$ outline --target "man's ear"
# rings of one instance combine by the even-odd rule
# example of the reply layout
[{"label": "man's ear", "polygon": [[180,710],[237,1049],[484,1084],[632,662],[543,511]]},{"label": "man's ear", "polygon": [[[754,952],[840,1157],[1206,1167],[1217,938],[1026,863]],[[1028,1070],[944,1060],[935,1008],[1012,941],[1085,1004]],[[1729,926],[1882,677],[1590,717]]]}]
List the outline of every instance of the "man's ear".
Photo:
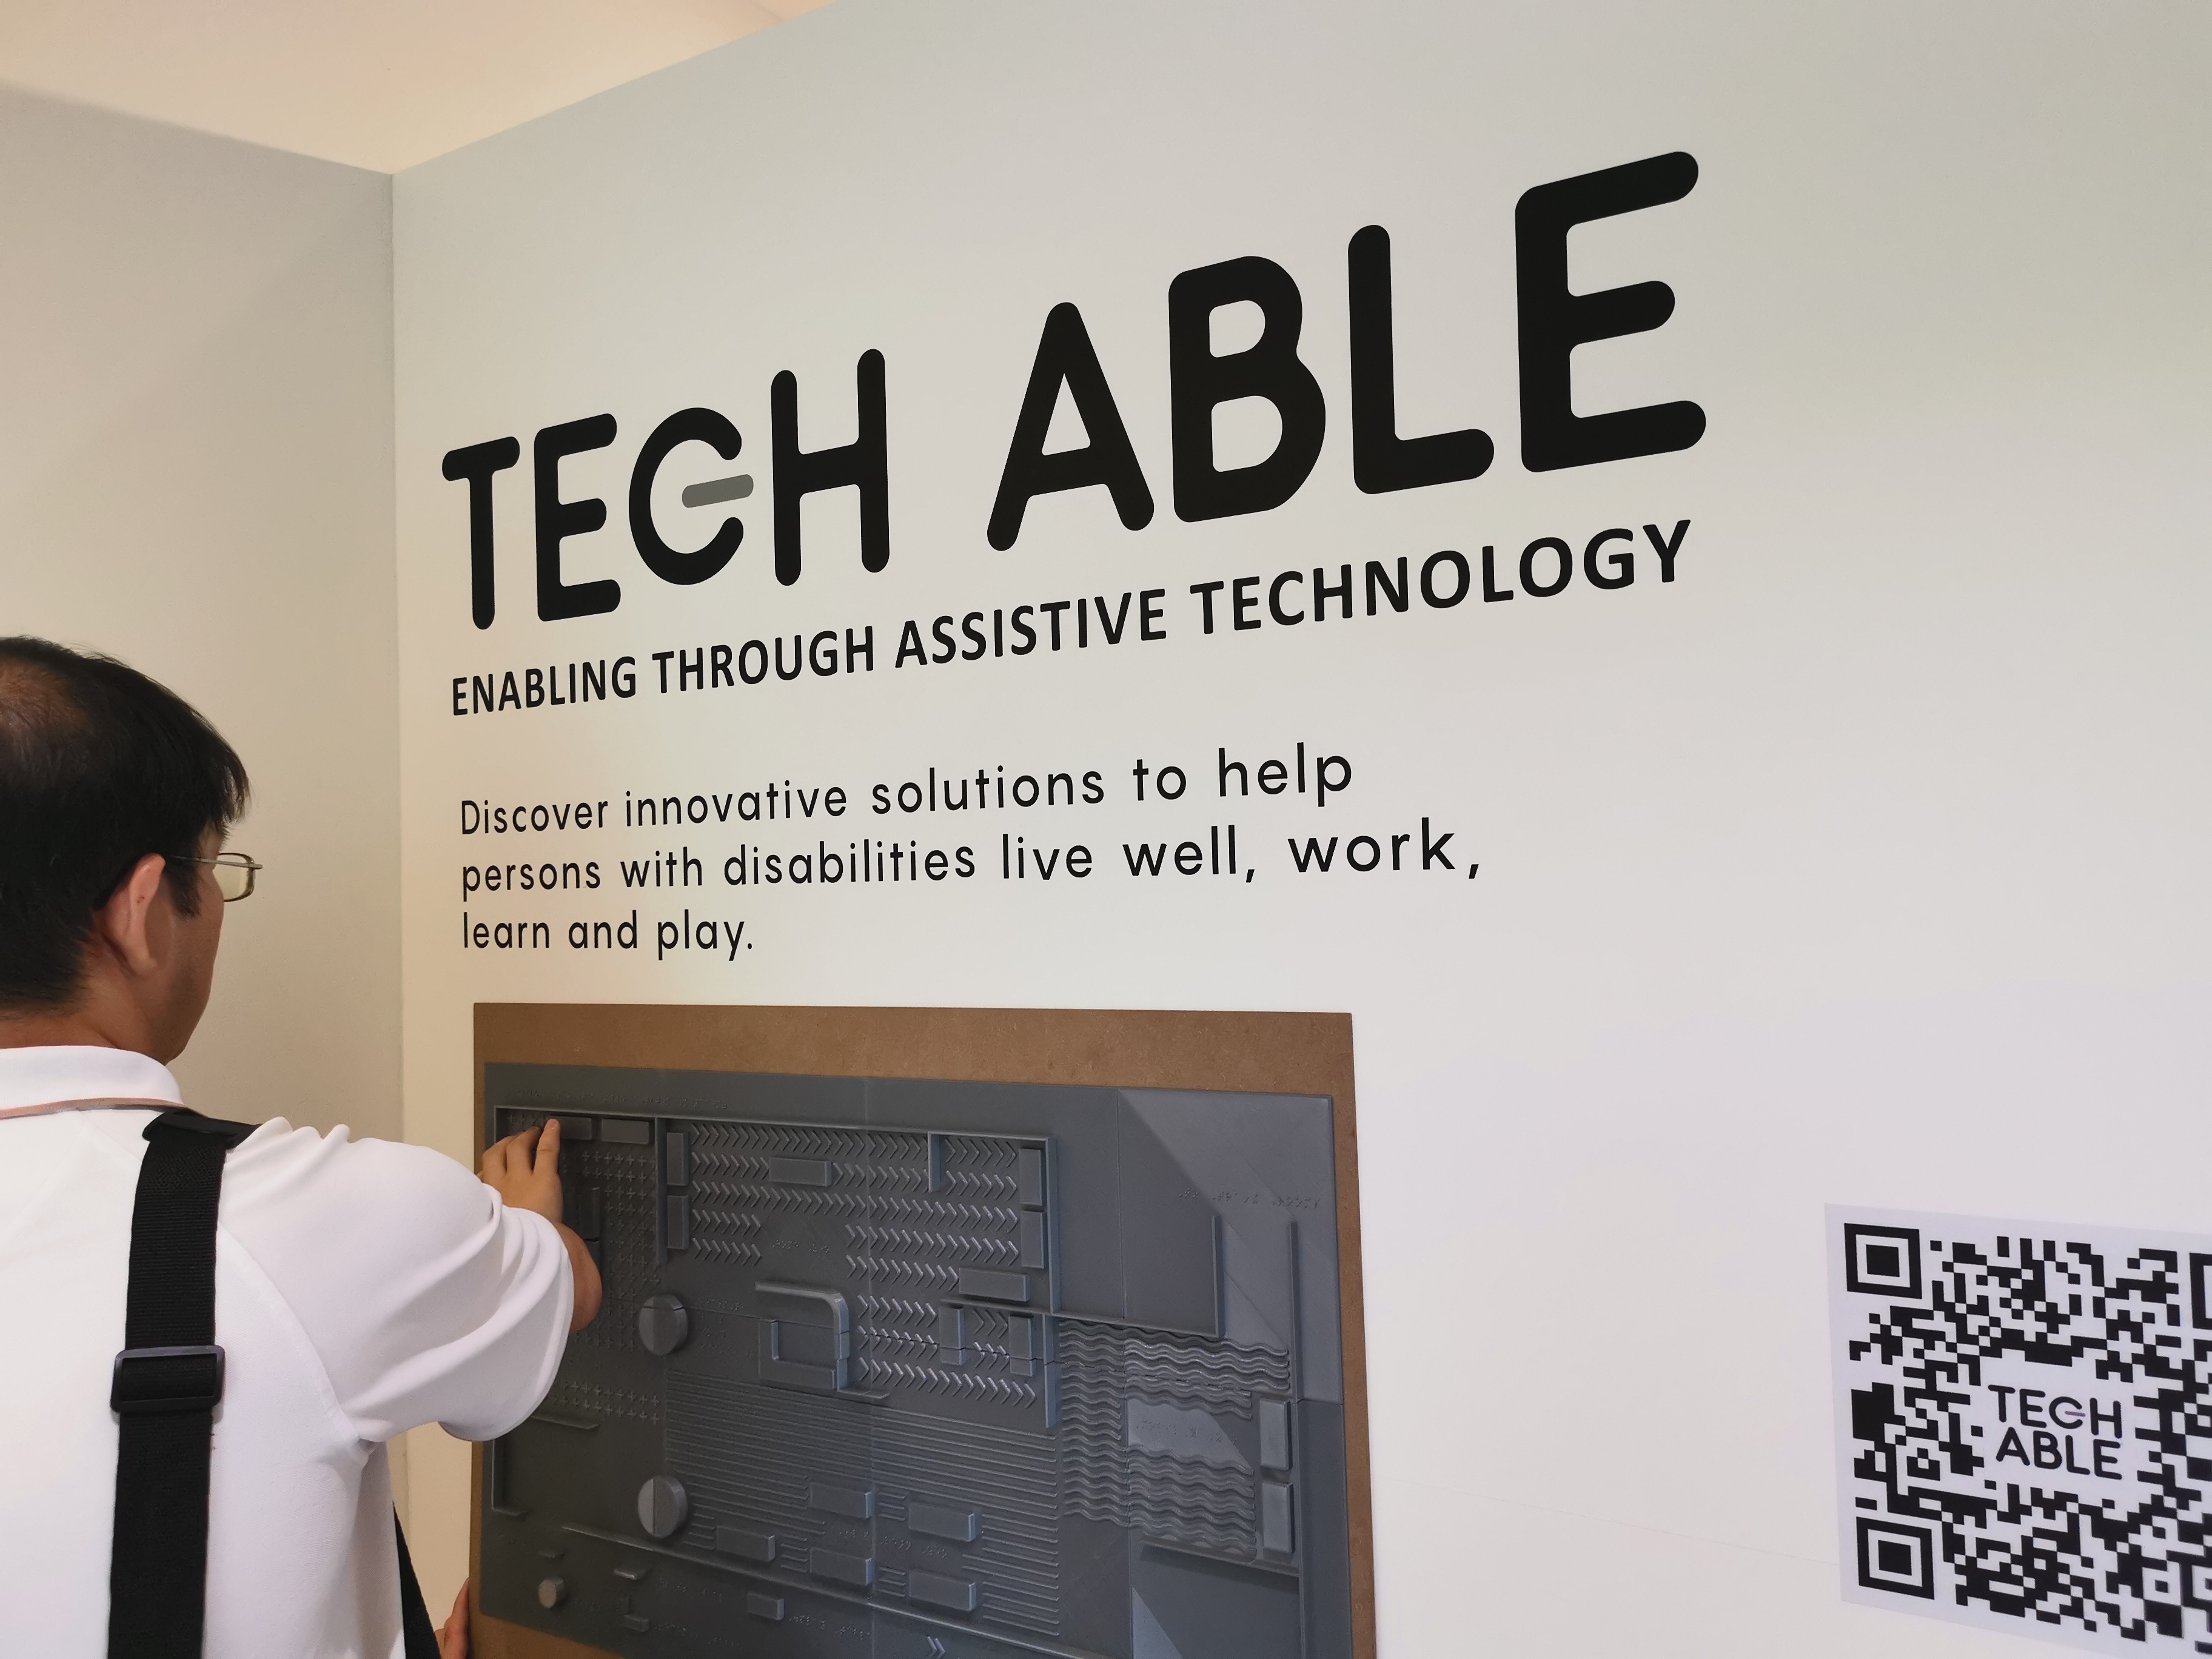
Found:
[{"label": "man's ear", "polygon": [[169,946],[170,907],[161,902],[167,861],[160,854],[149,854],[140,860],[94,917],[94,944],[105,946],[126,972],[141,978],[158,970]]}]

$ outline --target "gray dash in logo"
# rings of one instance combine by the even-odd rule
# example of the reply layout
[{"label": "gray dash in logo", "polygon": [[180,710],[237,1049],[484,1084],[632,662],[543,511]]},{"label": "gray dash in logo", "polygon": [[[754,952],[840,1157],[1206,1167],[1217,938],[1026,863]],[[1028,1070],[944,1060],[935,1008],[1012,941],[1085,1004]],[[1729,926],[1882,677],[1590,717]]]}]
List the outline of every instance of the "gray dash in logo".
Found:
[{"label": "gray dash in logo", "polygon": [[732,477],[685,486],[681,494],[682,503],[686,507],[697,507],[748,497],[752,493],[753,481],[750,475],[738,475]]}]

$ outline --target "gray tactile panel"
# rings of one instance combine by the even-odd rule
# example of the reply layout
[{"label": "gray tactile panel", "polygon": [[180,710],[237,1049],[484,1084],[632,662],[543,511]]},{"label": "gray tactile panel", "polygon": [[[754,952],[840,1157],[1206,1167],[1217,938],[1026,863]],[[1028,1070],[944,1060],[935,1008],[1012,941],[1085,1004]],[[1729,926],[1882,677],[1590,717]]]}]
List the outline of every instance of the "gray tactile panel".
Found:
[{"label": "gray tactile panel", "polygon": [[[603,1265],[606,1310],[571,1346],[541,1412],[492,1449],[484,1498],[483,1605],[495,1615],[627,1656],[824,1659],[847,1653],[1136,1659],[1165,1652],[1256,1659],[1348,1659],[1350,1620],[1330,1103],[1315,1098],[496,1065],[486,1068],[496,1133],[562,1116],[564,1202]],[[662,1357],[639,1340],[641,1306],[658,1338],[673,1297],[689,1334]],[[640,1522],[640,1493],[660,1491],[658,1540]]]}]

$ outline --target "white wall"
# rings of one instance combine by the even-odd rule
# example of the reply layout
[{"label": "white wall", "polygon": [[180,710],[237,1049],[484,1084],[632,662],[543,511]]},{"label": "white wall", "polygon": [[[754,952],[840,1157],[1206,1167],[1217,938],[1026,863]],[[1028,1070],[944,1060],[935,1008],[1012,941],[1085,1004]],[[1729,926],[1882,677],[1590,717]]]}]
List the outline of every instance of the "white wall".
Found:
[{"label": "white wall", "polygon": [[390,179],[378,174],[0,90],[0,627],[111,653],[161,679],[200,708],[240,751],[254,784],[253,805],[231,842],[267,864],[256,895],[228,913],[216,998],[179,1070],[191,1103],[214,1114],[399,1135],[394,580],[392,568]]},{"label": "white wall", "polygon": [[[2203,855],[2206,380],[2203,12],[2183,6],[1803,9],[908,5],[851,2],[401,175],[396,195],[409,1130],[464,1152],[471,1001],[497,1000],[1350,1008],[1358,1042],[1381,1631],[1386,1653],[1725,1654],[1983,1655],[1992,1639],[1838,1601],[1821,1206],[1832,1200],[2208,1231]],[[1104,855],[1089,887],[792,888],[481,899],[479,920],[641,916],[643,951],[463,954],[459,803],[870,782],[997,762],[1102,767],[1115,793],[1092,814],[927,828],[934,840],[1082,836]],[[1703,169],[1686,201],[1575,232],[1577,288],[1663,278],[1679,302],[1664,329],[1576,354],[1584,410],[1693,396],[1711,424],[1686,453],[1539,475],[1518,461],[1513,204],[1531,185],[1680,148]],[[1176,271],[1252,252],[1293,271],[1330,422],[1319,468],[1287,506],[1249,519],[1180,524],[1170,507],[1164,297]],[[1533,538],[1692,520],[1678,581],[1515,602],[1204,638],[1188,583]],[[1160,508],[1131,534],[1096,489],[1038,501],[1010,553],[982,532],[1046,311],[1080,303]],[[1499,459],[1474,483],[1364,497],[1350,478],[1343,316],[1346,240],[1370,221],[1389,228],[1398,266],[1401,429],[1486,427]],[[854,359],[872,346],[889,358],[893,558],[880,576],[860,571],[849,502],[809,504],[806,574],[787,589],[769,574],[769,380],[797,372],[809,445],[850,434]],[[738,560],[702,586],[663,586],[631,550],[623,507],[629,462],[654,422],[694,403],[731,416],[757,483]],[[901,620],[1150,586],[1171,593],[1166,642],[916,669],[890,662]],[[1121,841],[1206,833],[1215,748],[1286,756],[1299,739],[1358,762],[1345,799],[1236,805],[1264,864],[1251,884],[1131,881]],[[605,410],[623,435],[562,466],[564,494],[608,501],[608,528],[567,544],[568,580],[620,579],[617,612],[542,623],[531,605],[531,434]],[[874,674],[653,696],[652,651],[873,623]],[[1426,814],[1483,865],[1480,882],[1291,876],[1285,836],[1413,829]],[[453,719],[451,677],[628,653],[647,664],[635,701]],[[498,482],[500,620],[470,624],[465,489],[439,476],[445,450],[512,434],[524,459]],[[717,872],[739,833],[616,830],[542,840],[562,858],[637,856],[681,838]],[[653,927],[684,907],[748,924],[749,952],[655,959]],[[1193,797],[1173,811],[1129,796],[1135,757],[1192,768]]]},{"label": "white wall", "polygon": [[[1502,1651],[1717,1653],[1985,1653],[1990,1639],[1843,1607],[1835,1595],[1820,1205],[1830,1200],[2212,1230],[2203,1194],[2204,702],[2204,121],[2202,14],[2166,5],[2093,17],[2056,5],[1750,19],[1730,8],[1265,14],[1248,6],[900,8],[854,3],[406,174],[400,183],[398,460],[406,676],[395,671],[391,180],[0,93],[0,625],[110,649],[174,684],[239,744],[259,788],[236,842],[270,863],[264,890],[232,916],[216,1005],[181,1073],[199,1106],[398,1132],[398,797],[406,801],[409,1132],[465,1157],[469,1003],[493,998],[1349,1007],[1358,1020],[1382,1639],[1388,1653],[1456,1650],[1472,1601]],[[1270,754],[1304,737],[1360,757],[1347,817],[1449,819],[1486,864],[1482,884],[1438,896],[1292,888],[1278,862],[1245,894],[1147,891],[743,896],[758,950],[739,967],[459,957],[458,797],[907,776],[936,757],[1205,761],[1216,742]],[[1531,477],[1513,465],[1510,208],[1528,185],[1680,146],[1705,170],[1680,206],[1577,234],[1589,285],[1664,276],[1680,308],[1661,334],[1591,351],[1593,402],[1695,395],[1714,422],[1698,449],[1619,469]],[[1262,518],[1183,526],[1168,502],[1163,295],[1176,270],[1251,252],[1292,268],[1331,412],[1329,447],[1301,495]],[[1182,583],[1646,518],[1696,520],[1681,583],[1347,627],[1197,642]],[[988,553],[980,531],[1044,310],[1081,302],[1161,507],[1133,538],[1087,493],[1036,502],[1016,553]],[[872,620],[877,678],[458,723],[442,708],[453,673]],[[809,510],[810,576],[787,591],[768,578],[767,379],[793,368],[835,442],[864,347],[891,359],[895,562],[862,577],[841,509]],[[1341,360],[1343,241],[1373,219],[1397,242],[1403,426],[1486,425],[1501,459],[1474,484],[1364,499],[1348,483]],[[732,415],[760,483],[740,563],[700,590],[660,588],[626,548],[620,471],[653,420],[696,401]],[[902,617],[1154,584],[1176,590],[1176,635],[1153,656],[890,672]],[[572,579],[618,573],[630,597],[614,617],[546,626],[528,616],[528,435],[611,408],[624,436],[563,477],[611,505],[610,529],[571,544]],[[463,491],[437,477],[444,449],[511,432],[526,459],[501,481],[501,623],[469,628]],[[445,1444],[412,1515],[434,1606],[460,1573],[465,1463]],[[1101,848],[1171,826],[1118,798],[1088,835]],[[1255,811],[1267,836],[1328,826]]]},{"label": "white wall", "polygon": [[[240,751],[254,785],[253,804],[230,842],[267,865],[256,895],[228,913],[211,1008],[177,1070],[189,1103],[212,1114],[399,1137],[396,659],[392,551],[390,180],[386,176],[0,89],[0,632],[40,635],[116,655],[161,679],[201,709]],[[404,1455],[393,1469],[404,1501]]]}]

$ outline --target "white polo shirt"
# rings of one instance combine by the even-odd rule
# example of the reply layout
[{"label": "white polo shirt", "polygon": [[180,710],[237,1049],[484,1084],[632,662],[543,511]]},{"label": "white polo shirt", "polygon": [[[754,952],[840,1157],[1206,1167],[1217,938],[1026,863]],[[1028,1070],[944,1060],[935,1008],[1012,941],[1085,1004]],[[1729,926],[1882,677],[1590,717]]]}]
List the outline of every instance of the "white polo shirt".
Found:
[{"label": "white polo shirt", "polygon": [[[410,1427],[434,1421],[470,1441],[496,1437],[526,1418],[548,1390],[564,1346],[574,1297],[568,1261],[556,1229],[538,1214],[502,1206],[496,1194],[452,1159],[424,1148],[291,1127],[280,1118],[264,1124],[228,1155],[222,1194],[216,1266],[216,1341],[227,1350],[226,1391],[213,1431],[206,1642],[207,1659],[310,1659],[311,1656],[398,1656],[402,1651],[386,1442]],[[130,1230],[146,1122],[180,1097],[167,1069],[143,1055],[94,1047],[0,1049],[0,1653],[48,1659],[100,1659],[106,1650],[118,1428],[107,1402],[114,1355],[123,1346]]]}]

